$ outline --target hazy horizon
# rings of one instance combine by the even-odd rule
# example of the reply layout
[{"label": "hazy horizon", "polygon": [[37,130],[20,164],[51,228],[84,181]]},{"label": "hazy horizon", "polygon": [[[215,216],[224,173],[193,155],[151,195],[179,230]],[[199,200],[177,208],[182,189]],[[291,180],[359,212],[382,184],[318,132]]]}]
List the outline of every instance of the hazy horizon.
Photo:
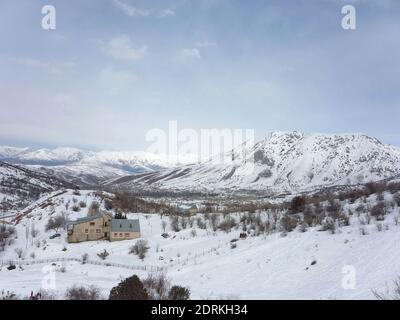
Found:
[{"label": "hazy horizon", "polygon": [[[31,144],[25,142],[12,144],[2,143],[0,139],[0,147],[4,147],[19,148],[21,149],[26,148],[34,150],[44,149],[53,150],[59,148],[70,148],[77,149],[85,151],[102,152],[128,152],[134,153],[147,152],[152,153],[144,149],[136,149],[138,150],[130,149],[126,149],[98,148],[82,147],[78,145],[49,145],[33,143]],[[376,137],[367,135],[367,134],[359,132],[352,133],[350,132],[335,133],[315,132],[309,132],[291,131],[292,132],[296,132],[308,135],[344,135],[354,134],[355,135],[366,135],[372,138],[377,138],[381,143],[395,147],[400,149],[400,146],[391,144],[379,139]],[[255,138],[255,142],[268,138],[268,135],[274,132],[280,132],[278,131],[271,131],[264,136],[259,139]],[[196,154],[191,154],[188,156],[195,155]],[[283,131],[286,133],[290,131]]]}]

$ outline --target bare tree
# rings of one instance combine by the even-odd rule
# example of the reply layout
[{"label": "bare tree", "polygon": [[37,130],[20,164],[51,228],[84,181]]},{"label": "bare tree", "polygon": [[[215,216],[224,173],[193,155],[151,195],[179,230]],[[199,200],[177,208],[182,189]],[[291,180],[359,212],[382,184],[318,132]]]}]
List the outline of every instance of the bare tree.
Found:
[{"label": "bare tree", "polygon": [[106,260],[106,259],[109,255],[109,254],[106,250],[105,248],[104,251],[101,252],[97,254],[99,258],[103,259],[101,260]]},{"label": "bare tree", "polygon": [[12,236],[16,234],[16,231],[14,227],[12,226],[0,225],[0,251],[4,251],[6,245],[10,243],[11,239]]},{"label": "bare tree", "polygon": [[84,253],[82,256],[82,264],[85,264],[87,262],[89,257],[88,253]]},{"label": "bare tree", "polygon": [[130,249],[129,253],[132,254],[138,255],[139,258],[143,260],[144,259],[149,248],[148,243],[146,240],[138,240]]},{"label": "bare tree", "polygon": [[143,285],[145,289],[149,296],[150,301],[151,300],[167,300],[168,298],[168,292],[170,287],[170,283],[169,281],[163,273],[162,273],[154,275],[155,274],[149,274],[147,278],[143,280]]},{"label": "bare tree", "polygon": [[24,251],[23,250],[22,248],[15,248],[14,250],[17,255],[18,258],[21,259]]},{"label": "bare tree", "polygon": [[66,223],[65,218],[64,216],[60,215],[55,217],[50,217],[47,224],[46,223],[45,231],[47,231],[54,230],[57,234],[59,229],[64,227]]},{"label": "bare tree", "polygon": [[218,222],[219,218],[217,214],[215,213],[213,213],[212,215],[211,213],[210,220],[213,231],[217,231],[218,226]]},{"label": "bare tree", "polygon": [[161,224],[164,234],[166,230],[167,222],[166,221],[162,220]]},{"label": "bare tree", "polygon": [[97,300],[101,299],[100,291],[97,287],[93,286],[86,287],[74,285],[66,291],[65,296],[67,300]]},{"label": "bare tree", "polygon": [[400,300],[400,276],[399,278],[393,281],[393,287],[392,289],[388,288],[386,293],[379,292],[375,290],[372,291],[376,298],[380,300]]},{"label": "bare tree", "polygon": [[179,217],[175,215],[174,216],[170,216],[171,218],[170,217],[171,221],[170,223],[171,225],[171,229],[176,232],[179,232],[181,230],[179,222]]},{"label": "bare tree", "polygon": [[188,222],[187,217],[183,216],[182,216],[180,220],[181,220],[181,225],[183,229],[186,229],[188,224]]},{"label": "bare tree", "polygon": [[36,225],[32,224],[30,234],[31,232],[31,237],[33,238],[37,238],[35,237],[39,234],[39,230],[35,228],[35,226]]},{"label": "bare tree", "polygon": [[89,216],[93,216],[97,214],[98,213],[100,208],[100,204],[96,201],[93,201],[89,207],[87,215]]}]

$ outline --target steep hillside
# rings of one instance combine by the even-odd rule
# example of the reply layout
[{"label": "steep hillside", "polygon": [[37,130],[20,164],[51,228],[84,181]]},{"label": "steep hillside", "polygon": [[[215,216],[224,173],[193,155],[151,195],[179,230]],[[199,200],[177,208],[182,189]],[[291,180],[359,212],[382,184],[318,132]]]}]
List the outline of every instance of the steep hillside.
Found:
[{"label": "steep hillside", "polygon": [[41,173],[22,167],[6,163],[0,161],[0,212],[3,212],[23,208],[39,198],[41,194],[63,188],[72,188],[72,184],[56,178],[52,176]]},{"label": "steep hillside", "polygon": [[225,189],[234,190],[242,189],[257,190],[270,190],[280,192],[294,192],[338,185],[356,184],[380,180],[400,174],[400,149],[382,143],[374,138],[359,134],[343,134],[339,135],[317,134],[305,134],[297,132],[283,133],[279,132],[272,134],[267,138],[253,145],[246,144],[221,156],[215,157],[207,162],[148,174],[137,175],[114,181],[115,185],[127,188],[140,185],[166,189],[219,190]]}]

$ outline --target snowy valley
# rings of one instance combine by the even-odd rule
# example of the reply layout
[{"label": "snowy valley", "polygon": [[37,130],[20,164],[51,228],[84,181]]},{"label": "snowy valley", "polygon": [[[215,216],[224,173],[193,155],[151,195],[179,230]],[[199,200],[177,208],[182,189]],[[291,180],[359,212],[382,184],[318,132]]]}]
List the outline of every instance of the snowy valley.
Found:
[{"label": "snowy valley", "polygon": [[[400,239],[400,150],[363,135],[308,135],[294,133],[276,133],[248,148],[245,157],[233,157],[235,150],[223,156],[232,159],[231,163],[215,165],[212,161],[198,164],[179,166],[169,169],[165,162],[162,171],[152,166],[154,158],[139,163],[143,171],[135,175],[117,166],[108,158],[102,162],[90,161],[78,151],[62,152],[62,157],[54,157],[55,152],[41,154],[41,163],[34,163],[26,151],[2,148],[2,159],[8,158],[20,164],[0,163],[0,194],[3,198],[0,219],[0,291],[2,295],[25,298],[32,292],[42,292],[45,298],[66,299],[65,292],[75,285],[97,288],[101,298],[107,299],[111,289],[124,279],[135,274],[146,283],[146,279],[161,275],[171,283],[189,288],[191,299],[376,299],[379,294],[389,298],[394,289],[394,282],[400,275],[396,267],[399,263],[398,246]],[[106,240],[67,243],[67,222],[93,215],[93,211],[105,212],[111,216],[140,220],[140,239],[110,242]],[[85,165],[93,171],[95,190],[82,183],[78,188],[75,178],[88,171],[75,167]],[[145,241],[147,248],[142,258],[131,249],[140,241]],[[62,222],[56,227],[48,225],[53,218]],[[248,162],[254,159],[254,170],[248,170]],[[75,172],[73,180],[65,173],[70,170]],[[136,157],[129,169],[139,165]],[[109,176],[105,166],[114,170]],[[49,278],[55,286],[46,286]],[[105,174],[99,177],[96,170]]]},{"label": "snowy valley", "polygon": [[[141,239],[148,241],[149,250],[144,259],[128,253],[135,240],[117,242],[99,241],[70,244],[66,242],[66,230],[60,230],[61,237],[50,239],[55,230],[44,231],[50,216],[65,215],[69,220],[85,216],[92,201],[102,201],[93,191],[82,191],[79,196],[71,189],[60,193],[48,194],[22,212],[15,222],[15,234],[0,254],[1,265],[0,280],[3,289],[14,293],[21,297],[26,296],[32,291],[37,292],[41,289],[47,270],[53,268],[56,286],[51,294],[62,299],[65,290],[75,284],[99,287],[103,297],[107,298],[110,289],[124,278],[136,274],[143,279],[150,273],[163,273],[173,282],[190,288],[191,298],[198,299],[375,299],[373,291],[386,292],[399,274],[395,267],[399,262],[398,250],[399,234],[400,192],[386,192],[361,197],[355,200],[333,200],[321,203],[323,210],[318,209],[320,204],[307,206],[304,214],[287,215],[296,223],[285,221],[287,212],[274,209],[232,213],[199,213],[193,216],[183,216],[137,213],[129,213],[127,218],[139,218],[141,227]],[[347,267],[354,271],[354,286],[345,287]],[[377,196],[385,203],[381,213],[372,215],[368,212],[378,203]],[[81,202],[86,205],[77,212],[73,211],[72,204]],[[110,254],[104,262],[98,256],[104,249]],[[18,266],[13,270],[7,270],[11,264]],[[88,260],[85,264],[81,261],[84,254]],[[240,238],[244,232],[246,237]]]}]

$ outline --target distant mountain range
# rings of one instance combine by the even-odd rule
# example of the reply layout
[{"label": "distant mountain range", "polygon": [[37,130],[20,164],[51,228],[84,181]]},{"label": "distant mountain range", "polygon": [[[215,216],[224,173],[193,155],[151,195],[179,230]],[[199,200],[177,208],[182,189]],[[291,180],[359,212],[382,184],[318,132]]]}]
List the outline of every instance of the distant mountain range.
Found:
[{"label": "distant mountain range", "polygon": [[182,164],[170,161],[168,157],[141,152],[112,152],[104,151],[96,152],[70,148],[40,149],[0,147],[0,160],[73,184],[85,187],[106,186],[128,189],[148,189],[206,191],[231,190],[256,190],[276,192],[293,192],[306,191],[325,187],[358,184],[400,176],[400,149],[383,143],[374,138],[361,134],[306,134],[298,132],[274,132],[264,139],[254,144],[246,143],[229,152],[218,156],[219,162],[214,158],[197,164]]},{"label": "distant mountain range", "polygon": [[0,147],[0,161],[18,165],[22,165],[33,170],[44,172],[79,185],[87,186],[100,184],[109,179],[133,174],[158,171],[166,168],[170,168],[180,164],[164,156],[141,152],[124,152],[102,151],[98,152],[88,151],[72,148],[39,149],[6,147]]}]

